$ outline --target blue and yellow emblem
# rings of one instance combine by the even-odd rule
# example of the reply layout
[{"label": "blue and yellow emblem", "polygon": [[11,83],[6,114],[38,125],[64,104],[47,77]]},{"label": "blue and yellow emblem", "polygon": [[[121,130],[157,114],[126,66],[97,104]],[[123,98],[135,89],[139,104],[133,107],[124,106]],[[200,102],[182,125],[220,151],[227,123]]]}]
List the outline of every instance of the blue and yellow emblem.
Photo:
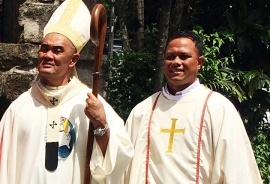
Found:
[{"label": "blue and yellow emblem", "polygon": [[75,141],[75,137],[76,139],[74,128],[71,122],[67,119],[63,117],[61,117],[60,120],[60,136],[58,152],[58,156],[62,158],[67,158],[70,154],[73,148]]}]

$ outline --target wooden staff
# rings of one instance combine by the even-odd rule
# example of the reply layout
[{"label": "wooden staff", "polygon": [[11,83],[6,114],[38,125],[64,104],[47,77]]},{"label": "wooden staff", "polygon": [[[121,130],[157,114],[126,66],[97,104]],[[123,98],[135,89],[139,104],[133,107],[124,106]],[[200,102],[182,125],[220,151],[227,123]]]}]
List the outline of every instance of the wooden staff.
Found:
[{"label": "wooden staff", "polygon": [[[90,36],[92,41],[95,45],[94,58],[94,68],[92,90],[92,94],[93,94],[97,97],[98,94],[99,82],[103,52],[105,40],[107,25],[107,18],[106,11],[103,5],[101,4],[96,4],[93,8],[91,13],[91,17]],[[91,180],[90,163],[92,153],[94,136],[93,135],[94,127],[93,129],[93,125],[90,121],[89,125],[88,134],[87,146],[85,166],[84,180],[84,184],[90,184]]]}]

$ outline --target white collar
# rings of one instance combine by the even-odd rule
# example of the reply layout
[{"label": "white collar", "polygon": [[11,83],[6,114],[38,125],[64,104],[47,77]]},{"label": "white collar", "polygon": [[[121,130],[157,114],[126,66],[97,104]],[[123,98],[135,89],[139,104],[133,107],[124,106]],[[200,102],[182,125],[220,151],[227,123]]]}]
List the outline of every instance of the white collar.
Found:
[{"label": "white collar", "polygon": [[[50,86],[46,85],[40,80],[38,80],[38,84],[39,86],[42,90],[47,96],[59,95],[68,85],[69,83],[68,84],[63,86],[59,86],[55,87],[56,86]],[[73,78],[69,79],[72,80],[72,79]]]},{"label": "white collar", "polygon": [[163,96],[170,100],[173,100],[178,101],[183,98],[183,97],[194,89],[200,86],[201,85],[198,79],[198,77],[195,81],[195,82],[185,89],[181,91],[176,92],[176,94],[174,95],[170,94],[168,90],[167,83],[165,85],[162,89],[162,92]]}]

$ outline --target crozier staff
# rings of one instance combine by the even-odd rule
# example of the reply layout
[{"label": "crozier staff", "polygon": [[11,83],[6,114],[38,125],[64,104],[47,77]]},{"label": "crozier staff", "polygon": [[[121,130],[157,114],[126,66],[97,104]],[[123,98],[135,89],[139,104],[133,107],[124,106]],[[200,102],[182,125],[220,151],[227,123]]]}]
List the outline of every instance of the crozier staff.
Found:
[{"label": "crozier staff", "polygon": [[92,179],[91,183],[118,183],[132,156],[133,152],[133,147],[125,130],[123,121],[103,98],[92,95],[91,90],[78,79],[76,73],[75,66],[80,57],[80,52],[84,46],[90,39],[90,22],[91,16],[85,4],[80,0],[66,0],[56,10],[47,24],[44,29],[44,37],[38,53],[38,67],[39,75],[38,79],[29,90],[21,95],[9,106],[0,122],[0,184],[7,184],[36,183],[41,184],[56,183],[75,184],[83,182],[83,176],[85,168],[85,161],[87,134],[90,119],[95,130],[100,129],[95,135],[93,144],[92,157],[90,164]]},{"label": "crozier staff", "polygon": [[[94,53],[94,70],[92,74],[93,79],[92,90],[92,94],[96,97],[98,96],[99,84],[99,77],[100,79],[102,61],[104,45],[105,41],[107,25],[107,16],[105,8],[102,4],[96,4],[91,11],[91,24],[90,29],[91,35],[91,39],[95,46]],[[90,164],[92,154],[94,137],[95,135],[99,137],[106,137],[102,135],[109,131],[109,126],[105,121],[105,127],[94,128],[94,123],[90,122],[89,124],[88,133],[87,143],[85,167],[84,179],[83,184],[87,184],[91,181],[91,177]],[[108,137],[102,139],[97,139],[102,151],[103,155],[105,155],[108,142]],[[88,108],[88,106],[92,106],[87,104],[85,110],[86,114],[90,113],[88,116],[92,117],[97,120],[101,116],[99,115],[92,116],[91,112]],[[87,103],[91,103],[91,101],[86,100]]]}]

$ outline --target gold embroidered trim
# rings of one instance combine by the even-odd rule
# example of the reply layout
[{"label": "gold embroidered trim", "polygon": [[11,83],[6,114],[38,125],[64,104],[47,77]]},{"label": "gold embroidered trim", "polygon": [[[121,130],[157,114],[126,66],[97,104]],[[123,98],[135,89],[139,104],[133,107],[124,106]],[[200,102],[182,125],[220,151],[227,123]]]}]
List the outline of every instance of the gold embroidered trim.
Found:
[{"label": "gold embroidered trim", "polygon": [[70,0],[67,5],[59,21],[60,24],[66,25],[70,25],[70,24],[73,19],[73,18],[76,14],[77,10],[78,10],[80,5],[82,1],[83,0]]}]

